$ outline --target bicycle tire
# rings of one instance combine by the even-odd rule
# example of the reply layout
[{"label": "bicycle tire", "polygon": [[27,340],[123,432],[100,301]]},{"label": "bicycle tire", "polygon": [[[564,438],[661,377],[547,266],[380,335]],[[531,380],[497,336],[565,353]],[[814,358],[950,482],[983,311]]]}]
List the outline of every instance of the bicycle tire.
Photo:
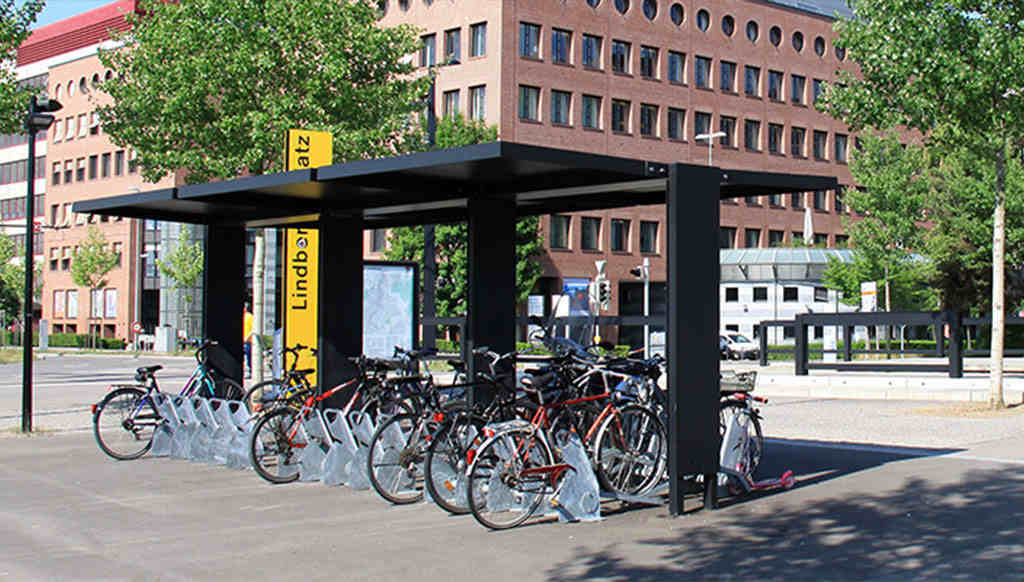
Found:
[{"label": "bicycle tire", "polygon": [[750,469],[749,474],[753,477],[765,452],[765,445],[761,426],[758,418],[752,409],[745,402],[728,401],[720,407],[720,436],[724,436],[725,431],[728,421],[727,414],[744,414],[749,417],[747,425],[748,435],[752,444],[749,460]]},{"label": "bicycle tire", "polygon": [[656,413],[643,406],[631,404],[619,408],[603,420],[595,438],[593,450],[593,459],[596,476],[603,490],[619,495],[641,495],[647,492],[660,481],[666,465],[668,440],[666,432]]},{"label": "bicycle tire", "polygon": [[[156,428],[162,420],[146,390],[127,387],[115,390],[106,395],[97,406],[93,419],[93,432],[98,445],[105,454],[117,460],[134,460],[144,455],[151,449],[153,436]],[[123,451],[119,449],[122,439],[125,443]]]},{"label": "bicycle tire", "polygon": [[299,450],[307,443],[299,442],[301,432],[295,431],[295,426],[300,420],[299,415],[295,410],[288,408],[279,408],[269,412],[257,422],[250,439],[249,456],[254,470],[263,479],[274,484],[291,483],[299,478],[298,467]]},{"label": "bicycle tire", "polygon": [[249,388],[244,394],[242,401],[250,415],[268,408],[272,409],[278,402],[278,400],[265,403],[257,403],[254,407],[254,399],[257,394],[262,395],[266,393],[270,390],[276,390],[280,394],[284,394],[288,387],[286,383],[280,380],[268,380],[256,384]]},{"label": "bicycle tire", "polygon": [[[426,420],[419,415],[409,414],[398,414],[379,425],[372,438],[367,457],[367,473],[371,484],[376,492],[384,499],[395,505],[411,504],[423,499],[423,490],[417,488],[417,482],[423,475],[422,466],[429,429]],[[414,437],[416,442],[410,442]]]},{"label": "bicycle tire", "polygon": [[226,377],[219,388],[224,394],[223,399],[228,400],[241,400],[246,393],[245,389],[237,382]]},{"label": "bicycle tire", "polygon": [[[553,465],[553,457],[547,442],[531,427],[511,429],[499,432],[486,441],[478,450],[468,472],[467,493],[467,504],[476,520],[482,525],[493,530],[503,530],[518,526],[534,515],[548,492],[545,482],[546,474],[532,475],[523,475],[525,470]],[[510,514],[508,520],[500,521],[501,514]],[[506,492],[496,489],[492,491],[492,486],[503,487]],[[525,449],[526,455],[518,454]]]},{"label": "bicycle tire", "polygon": [[469,463],[468,450],[482,444],[483,427],[487,422],[477,415],[464,415],[460,414],[442,425],[433,436],[424,461],[424,485],[432,500],[443,510],[454,515],[463,515],[471,512],[464,496],[459,496],[459,478],[465,479],[466,469]]}]

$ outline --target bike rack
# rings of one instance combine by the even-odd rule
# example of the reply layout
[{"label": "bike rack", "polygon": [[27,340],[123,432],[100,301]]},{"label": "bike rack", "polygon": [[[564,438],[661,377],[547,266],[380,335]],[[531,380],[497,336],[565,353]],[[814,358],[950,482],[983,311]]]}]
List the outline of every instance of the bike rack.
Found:
[{"label": "bike rack", "polygon": [[326,409],[323,413],[325,421],[334,440],[323,463],[323,469],[322,482],[326,485],[340,485],[347,484],[350,479],[349,465],[355,458],[357,450],[357,445],[342,411],[337,409]]},{"label": "bike rack", "polygon": [[210,406],[217,424],[217,428],[213,435],[211,450],[211,463],[225,465],[226,463],[231,441],[236,430],[226,399],[214,398],[210,400]]},{"label": "bike rack", "polygon": [[[384,455],[378,460],[385,463],[391,463],[390,467],[378,469],[380,480],[389,484],[395,477],[399,477],[398,486],[398,492],[409,491],[415,487],[415,478],[409,475],[399,464],[401,454],[408,442],[408,438],[403,434],[401,429],[396,423],[386,425],[377,441],[378,445],[384,449]],[[419,474],[423,474],[422,463],[418,465]]]},{"label": "bike rack", "polygon": [[566,431],[565,442],[558,444],[559,451],[564,461],[573,467],[565,477],[558,491],[550,502],[558,511],[559,522],[596,521],[601,519],[601,508],[600,487],[590,459],[577,434]]},{"label": "bike rack", "polygon": [[178,395],[170,396],[168,409],[172,415],[167,417],[174,426],[174,432],[171,445],[170,456],[175,458],[188,459],[188,445],[192,435],[192,427],[186,424],[184,420],[181,416],[181,410],[185,397]]},{"label": "bike rack", "polygon": [[169,456],[172,448],[175,424],[173,407],[170,403],[170,397],[164,393],[154,392],[151,396],[158,413],[162,419],[155,429],[149,454],[150,456],[161,457]]},{"label": "bike rack", "polygon": [[226,456],[226,466],[235,469],[251,469],[251,462],[249,456],[249,438],[252,428],[251,417],[241,401],[231,400],[225,402],[225,406],[235,430],[231,434]]},{"label": "bike rack", "polygon": [[195,413],[194,397],[183,396],[179,396],[172,399],[179,417],[187,432],[187,436],[183,445],[183,452],[186,459],[194,461],[198,460],[196,456],[195,440],[199,433],[201,425]]},{"label": "bike rack", "polygon": [[301,420],[306,443],[299,456],[299,480],[304,482],[321,481],[324,473],[323,465],[332,446],[330,437],[320,415],[315,413],[310,413]]},{"label": "bike rack", "polygon": [[192,455],[195,460],[210,463],[213,459],[213,449],[214,437],[219,428],[212,409],[210,401],[205,398],[197,397],[192,399],[195,415],[199,423],[199,428],[192,441]]}]

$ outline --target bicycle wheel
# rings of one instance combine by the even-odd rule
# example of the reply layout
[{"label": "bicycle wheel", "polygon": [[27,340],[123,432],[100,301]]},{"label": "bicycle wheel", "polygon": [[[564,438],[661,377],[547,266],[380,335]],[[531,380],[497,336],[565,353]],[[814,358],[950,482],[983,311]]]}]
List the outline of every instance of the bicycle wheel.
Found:
[{"label": "bicycle wheel", "polygon": [[244,398],[246,392],[242,386],[237,382],[231,379],[224,378],[218,387],[218,391],[222,393],[225,400],[240,400]]},{"label": "bicycle wheel", "polygon": [[418,415],[406,414],[399,414],[379,425],[372,438],[367,459],[368,476],[373,487],[381,497],[394,504],[407,504],[420,501],[423,497],[422,484],[425,449],[429,443],[429,430],[426,420]]},{"label": "bicycle wheel", "polygon": [[470,512],[466,499],[466,469],[472,457],[471,451],[483,442],[483,426],[487,423],[477,416],[459,415],[440,427],[433,436],[424,461],[424,484],[431,497],[438,506],[451,514],[460,515]]},{"label": "bicycle wheel", "polygon": [[747,465],[749,469],[749,475],[753,476],[764,454],[765,446],[761,425],[758,418],[752,409],[743,402],[729,401],[722,405],[720,412],[720,435],[724,436],[726,428],[734,415],[743,415],[747,418],[741,419],[741,424],[746,427],[749,444],[747,456]]},{"label": "bicycle wheel", "polygon": [[269,482],[277,484],[295,481],[299,476],[298,470],[299,456],[306,443],[304,434],[300,429],[300,417],[298,412],[289,408],[278,408],[267,413],[255,426],[250,442],[250,459],[255,472]]},{"label": "bicycle wheel", "polygon": [[652,411],[640,405],[625,405],[603,420],[595,440],[594,451],[596,475],[603,489],[619,495],[637,495],[644,494],[661,480],[667,460],[667,437],[664,427]]},{"label": "bicycle wheel", "polygon": [[254,385],[245,392],[242,401],[244,405],[249,413],[260,412],[266,409],[272,409],[278,402],[277,397],[283,397],[287,390],[287,384],[279,380],[268,380]]},{"label": "bicycle wheel", "polygon": [[112,458],[120,460],[130,460],[139,458],[149,451],[154,433],[162,419],[145,390],[134,388],[120,388],[106,395],[97,406],[93,419],[94,436],[100,449]]},{"label": "bicycle wheel", "polygon": [[533,427],[511,429],[498,433],[480,447],[468,471],[467,494],[467,503],[475,519],[484,526],[496,530],[506,529],[518,526],[533,515],[551,489],[548,485],[551,474],[541,469],[553,465],[553,457],[545,440],[538,435]]}]

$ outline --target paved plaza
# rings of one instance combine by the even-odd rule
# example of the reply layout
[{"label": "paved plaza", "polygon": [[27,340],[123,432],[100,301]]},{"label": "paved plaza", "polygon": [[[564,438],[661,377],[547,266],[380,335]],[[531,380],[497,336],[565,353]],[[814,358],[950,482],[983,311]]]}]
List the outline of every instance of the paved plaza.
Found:
[{"label": "paved plaza", "polygon": [[[813,580],[1020,579],[1024,574],[1024,544],[1020,537],[1020,508],[1024,502],[1024,414],[1014,410],[998,416],[964,416],[945,403],[783,397],[761,407],[768,440],[762,478],[793,469],[800,481],[792,491],[725,501],[718,512],[702,512],[697,497],[686,500],[687,515],[671,519],[665,507],[606,505],[602,522],[584,524],[541,523],[505,532],[487,532],[470,517],[450,517],[428,504],[392,508],[371,492],[314,484],[268,485],[251,472],[164,458],[117,463],[101,454],[87,430],[59,430],[28,438],[6,429],[0,446],[0,580],[581,580],[764,579]],[[113,360],[71,356],[38,362],[37,391],[40,406],[84,407],[102,395],[103,383],[125,378],[117,369],[156,362],[127,357]],[[20,383],[10,380],[3,385],[3,416],[20,401]],[[58,420],[78,417],[60,413],[36,417],[37,426],[58,430]],[[187,359],[172,360],[168,376],[183,378],[192,365]]]}]

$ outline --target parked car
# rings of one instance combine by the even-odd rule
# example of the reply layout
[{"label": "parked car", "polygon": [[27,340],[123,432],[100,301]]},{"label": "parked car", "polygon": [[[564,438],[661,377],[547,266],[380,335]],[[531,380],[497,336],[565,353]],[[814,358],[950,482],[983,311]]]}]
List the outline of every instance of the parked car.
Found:
[{"label": "parked car", "polygon": [[760,356],[760,347],[758,343],[741,334],[733,332],[724,332],[720,337],[720,351],[722,359],[758,359]]}]

